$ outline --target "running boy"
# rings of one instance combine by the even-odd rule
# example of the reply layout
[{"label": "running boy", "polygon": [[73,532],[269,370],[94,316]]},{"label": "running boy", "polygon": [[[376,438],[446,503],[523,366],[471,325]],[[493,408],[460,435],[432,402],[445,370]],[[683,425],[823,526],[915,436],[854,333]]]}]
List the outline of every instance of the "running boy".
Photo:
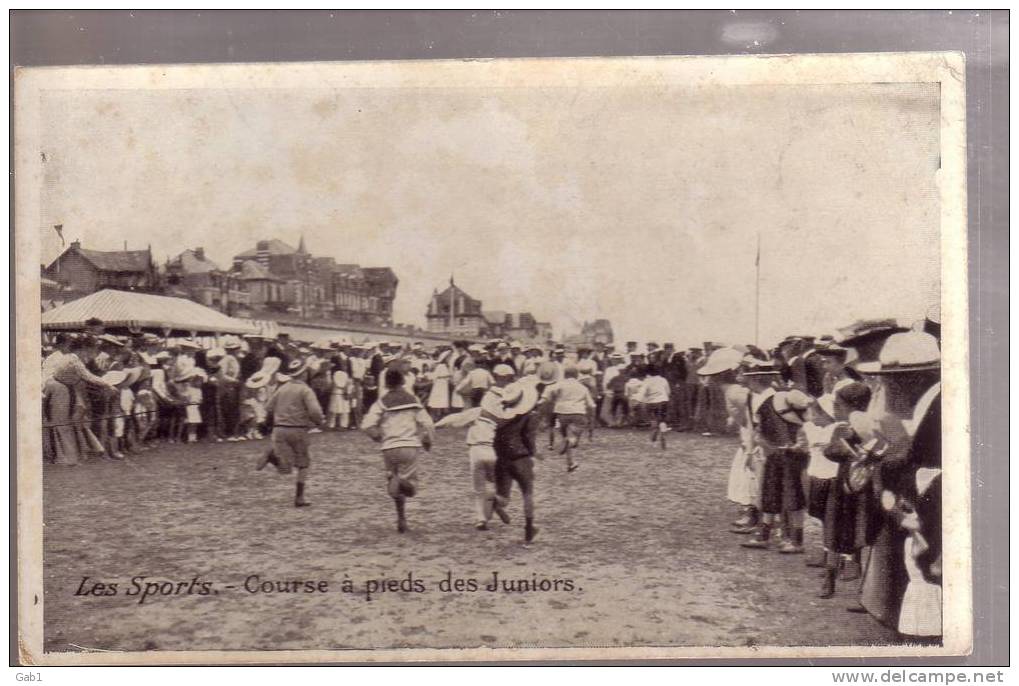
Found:
[{"label": "running boy", "polygon": [[415,396],[404,389],[404,374],[398,369],[387,369],[384,377],[385,393],[372,405],[362,421],[361,427],[375,442],[380,442],[387,479],[387,492],[394,501],[397,513],[397,529],[401,534],[407,531],[407,525],[405,509],[406,499],[416,494],[418,479],[418,459],[422,448],[429,452],[434,439],[434,425],[428,413]]}]

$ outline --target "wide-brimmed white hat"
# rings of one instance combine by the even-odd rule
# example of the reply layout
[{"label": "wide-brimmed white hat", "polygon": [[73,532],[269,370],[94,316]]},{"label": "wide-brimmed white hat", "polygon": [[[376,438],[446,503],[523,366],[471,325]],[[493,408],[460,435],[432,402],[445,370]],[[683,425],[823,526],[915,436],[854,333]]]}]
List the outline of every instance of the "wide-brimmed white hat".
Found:
[{"label": "wide-brimmed white hat", "polygon": [[802,424],[804,420],[804,414],[811,403],[811,398],[805,393],[795,389],[785,391],[781,391],[775,394],[773,405],[776,412],[787,421],[798,424]]},{"label": "wide-brimmed white hat", "polygon": [[125,370],[110,370],[101,377],[103,381],[112,386],[118,386],[129,376]]},{"label": "wide-brimmed white hat", "polygon": [[493,368],[492,372],[493,376],[511,376],[516,375],[512,367],[506,364],[498,364]]},{"label": "wide-brimmed white hat", "polygon": [[535,384],[538,380],[533,376],[528,376],[506,386],[503,393],[504,415],[508,418],[519,416],[531,411],[537,404],[539,397]]},{"label": "wide-brimmed white hat", "polygon": [[237,337],[233,336],[225,336],[222,341],[222,348],[226,350],[233,350],[240,349],[242,345],[241,341]]},{"label": "wide-brimmed white hat", "polygon": [[743,361],[743,354],[734,348],[721,348],[712,352],[705,364],[697,370],[697,374],[703,376],[710,376],[737,369]]},{"label": "wide-brimmed white hat", "polygon": [[262,367],[247,380],[246,385],[250,388],[259,388],[266,385],[280,368],[281,362],[280,358],[273,356],[263,358]]},{"label": "wide-brimmed white hat", "polygon": [[267,385],[272,375],[262,374],[261,372],[257,372],[245,381],[245,387],[252,389],[258,389]]},{"label": "wide-brimmed white hat", "polygon": [[890,335],[882,346],[877,362],[862,362],[856,365],[856,370],[862,374],[889,374],[936,370],[940,369],[940,350],[934,336],[920,331],[908,331]]}]

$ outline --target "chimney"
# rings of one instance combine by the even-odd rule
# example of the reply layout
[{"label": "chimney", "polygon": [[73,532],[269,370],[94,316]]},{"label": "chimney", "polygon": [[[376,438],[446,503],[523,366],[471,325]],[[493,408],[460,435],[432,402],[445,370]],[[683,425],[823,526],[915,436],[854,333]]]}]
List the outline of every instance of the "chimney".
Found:
[{"label": "chimney", "polygon": [[205,261],[204,247],[198,247],[194,249],[195,257],[200,261]]},{"label": "chimney", "polygon": [[75,249],[80,249],[81,247],[81,243],[79,239],[75,239],[71,244],[71,247]]},{"label": "chimney", "polygon": [[269,265],[269,240],[259,240],[256,245],[256,261],[267,269]]}]

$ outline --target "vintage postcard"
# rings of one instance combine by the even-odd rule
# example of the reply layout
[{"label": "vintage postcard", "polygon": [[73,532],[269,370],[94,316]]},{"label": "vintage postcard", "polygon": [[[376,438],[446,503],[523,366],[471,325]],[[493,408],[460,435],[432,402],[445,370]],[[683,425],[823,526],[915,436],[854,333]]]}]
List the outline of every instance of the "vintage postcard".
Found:
[{"label": "vintage postcard", "polygon": [[594,58],[53,68],[20,69],[14,83],[19,642],[25,664],[151,664],[966,655],[972,637],[967,335],[964,59],[957,52],[788,56]]}]

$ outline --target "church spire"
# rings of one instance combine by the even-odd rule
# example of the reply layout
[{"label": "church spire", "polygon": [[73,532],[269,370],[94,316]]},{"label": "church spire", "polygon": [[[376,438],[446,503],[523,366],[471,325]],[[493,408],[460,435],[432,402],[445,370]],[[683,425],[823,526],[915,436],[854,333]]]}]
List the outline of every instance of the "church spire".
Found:
[{"label": "church spire", "polygon": [[297,252],[301,254],[306,254],[307,252],[305,246],[305,241],[303,232],[300,237]]}]

